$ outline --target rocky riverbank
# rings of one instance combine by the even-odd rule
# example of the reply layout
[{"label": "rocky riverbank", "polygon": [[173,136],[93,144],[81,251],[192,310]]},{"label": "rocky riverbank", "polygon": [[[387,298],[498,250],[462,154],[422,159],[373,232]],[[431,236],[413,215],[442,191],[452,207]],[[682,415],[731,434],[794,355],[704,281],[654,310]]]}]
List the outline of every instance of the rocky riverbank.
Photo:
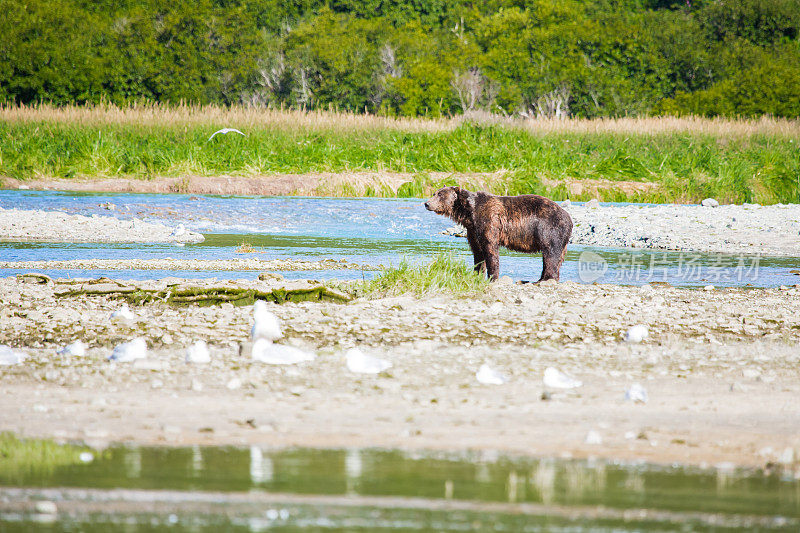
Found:
[{"label": "rocky riverbank", "polygon": [[364,265],[343,260],[326,259],[322,260],[278,259],[267,260],[238,258],[234,259],[216,260],[163,258],[165,259],[90,259],[35,261],[0,261],[0,268],[15,269],[46,270],[50,269],[59,270],[65,269],[74,270],[134,270],[147,271],[151,270],[168,271],[224,271],[228,272],[263,271],[310,271],[355,270],[373,271],[382,269],[380,265]]},{"label": "rocky riverbank", "polygon": [[158,223],[149,223],[135,218],[131,220],[123,220],[112,217],[93,215],[89,217],[54,211],[7,209],[0,208],[0,240],[21,242],[32,241],[63,242],[103,242],[148,243],[160,242],[181,244],[202,242],[204,238],[201,234],[187,230],[181,225],[171,227]]},{"label": "rocky riverbank", "polygon": [[711,207],[693,205],[611,206],[588,202],[582,205],[566,203],[565,207],[571,214],[574,224],[572,244],[606,247],[627,247],[712,253],[749,254],[800,257],[800,204],[762,206],[752,204]]},{"label": "rocky riverbank", "polygon": [[[161,300],[131,306],[132,318],[110,318],[123,303],[112,294],[76,292],[74,279],[39,284],[36,277],[0,279],[0,341],[22,357],[22,363],[0,366],[0,427],[24,435],[83,440],[99,446],[109,442],[353,446],[453,449],[493,449],[526,454],[583,457],[590,456],[670,462],[796,467],[800,449],[797,370],[800,359],[800,287],[698,291],[663,286],[625,287],[606,285],[497,283],[486,293],[469,299],[443,295],[358,299],[345,304],[317,300],[268,306],[282,321],[285,338],[278,342],[313,353],[314,360],[286,367],[253,362],[249,337],[253,307],[225,303],[208,306],[173,307]],[[178,280],[106,282],[111,293],[122,287],[136,291],[168,288],[271,291],[297,288],[304,283],[275,280],[223,282]],[[354,346],[393,365],[380,375],[354,374],[345,365],[344,351]],[[108,362],[113,347],[140,336],[148,346],[148,357],[130,363]],[[542,374],[551,365],[584,382],[571,392],[545,387]],[[199,339],[209,343],[211,363],[186,364],[186,348]],[[475,374],[484,363],[509,379],[502,385],[481,384]],[[650,335],[641,343],[624,342],[625,331],[638,322],[646,326]],[[89,345],[85,356],[58,355],[56,350],[77,339]],[[625,391],[638,382],[649,394],[644,404],[625,400]]]}]

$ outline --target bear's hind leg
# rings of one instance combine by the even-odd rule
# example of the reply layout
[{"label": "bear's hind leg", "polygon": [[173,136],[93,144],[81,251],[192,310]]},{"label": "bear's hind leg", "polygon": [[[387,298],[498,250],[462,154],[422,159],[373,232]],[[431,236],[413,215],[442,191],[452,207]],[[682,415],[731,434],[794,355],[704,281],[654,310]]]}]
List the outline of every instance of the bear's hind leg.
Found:
[{"label": "bear's hind leg", "polygon": [[546,251],[542,253],[543,270],[539,281],[543,281],[551,279],[558,281],[560,277],[560,271],[565,255],[565,248],[562,252]]}]

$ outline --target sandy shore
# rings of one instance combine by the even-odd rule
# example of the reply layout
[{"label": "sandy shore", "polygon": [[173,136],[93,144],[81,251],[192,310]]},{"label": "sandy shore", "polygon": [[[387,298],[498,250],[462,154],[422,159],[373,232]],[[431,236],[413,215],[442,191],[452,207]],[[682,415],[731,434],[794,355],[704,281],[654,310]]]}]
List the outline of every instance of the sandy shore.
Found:
[{"label": "sandy shore", "polygon": [[[248,356],[252,307],[220,306],[175,308],[161,302],[132,307],[135,319],[119,322],[109,316],[121,303],[106,296],[56,297],[74,285],[74,280],[46,284],[26,283],[10,278],[0,280],[0,344],[13,346],[26,357],[20,364],[0,366],[0,428],[24,435],[88,441],[101,446],[110,442],[348,446],[381,446],[459,450],[488,449],[535,455],[637,459],[659,462],[798,466],[800,427],[798,364],[800,360],[800,288],[702,291],[646,286],[641,288],[567,283],[535,285],[496,284],[483,296],[462,299],[446,296],[359,299],[347,304],[309,302],[269,306],[284,323],[285,343],[314,352],[316,360],[292,366],[275,366],[254,362]],[[351,373],[344,364],[343,351],[353,346],[390,361],[394,367],[378,377]],[[585,383],[572,394],[558,393],[543,401],[542,374],[549,365],[571,374]],[[141,335],[149,346],[149,358],[131,363],[107,362],[112,346]],[[200,338],[211,344],[211,364],[185,364],[185,347]],[[474,374],[486,362],[510,378],[505,385],[482,385]],[[651,335],[641,345],[623,342],[624,331],[635,323],[647,324]],[[85,357],[57,356],[56,349],[77,338],[89,343]],[[286,281],[224,281],[222,287],[274,289]],[[635,382],[645,386],[650,399],[644,404],[624,400],[624,391]],[[211,286],[209,281],[182,281],[180,287]],[[163,282],[137,282],[133,289],[160,286]],[[600,435],[600,442],[585,439],[591,430]]]}]

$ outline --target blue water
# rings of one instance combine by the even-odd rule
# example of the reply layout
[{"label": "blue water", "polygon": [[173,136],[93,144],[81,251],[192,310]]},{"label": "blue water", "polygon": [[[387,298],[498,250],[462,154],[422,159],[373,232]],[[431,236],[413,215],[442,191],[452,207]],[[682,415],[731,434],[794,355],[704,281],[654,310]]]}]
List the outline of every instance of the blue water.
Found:
[{"label": "blue water", "polygon": [[[0,260],[7,261],[90,259],[146,259],[150,258],[203,259],[255,258],[265,260],[281,258],[314,260],[330,258],[346,260],[374,266],[397,265],[403,258],[413,262],[425,262],[438,252],[451,251],[471,264],[471,256],[466,240],[441,234],[445,229],[453,226],[452,222],[425,210],[421,199],[365,199],[286,197],[252,197],[170,194],[113,194],[15,190],[0,192],[0,208],[57,210],[74,214],[111,216],[123,219],[135,218],[175,226],[180,223],[206,236],[206,242],[182,247],[164,244],[32,243],[0,242]],[[594,252],[602,258],[604,270],[597,282],[638,285],[657,280],[685,286],[776,286],[799,283],[800,277],[789,272],[800,267],[800,259],[698,254],[571,246],[562,273],[562,280],[585,282],[595,280],[579,273],[579,260],[583,252]],[[60,277],[106,276],[147,279],[167,276],[233,278],[254,278],[258,272],[51,270],[44,273]],[[537,280],[541,271],[540,256],[503,251],[501,273],[515,280]],[[338,271],[283,272],[288,278],[347,279],[370,278],[375,271]],[[242,253],[237,250],[242,243],[249,243],[256,253]],[[21,269],[0,269],[0,277],[26,271]],[[103,207],[109,203],[114,204],[113,211]]]}]

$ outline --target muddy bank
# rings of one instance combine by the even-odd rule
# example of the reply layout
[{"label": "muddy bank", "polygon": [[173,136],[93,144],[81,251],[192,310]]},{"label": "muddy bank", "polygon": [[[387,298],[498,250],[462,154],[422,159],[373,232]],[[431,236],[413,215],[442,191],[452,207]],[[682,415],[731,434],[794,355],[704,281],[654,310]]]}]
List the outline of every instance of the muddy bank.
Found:
[{"label": "muddy bank", "polygon": [[116,218],[96,215],[90,216],[74,215],[56,211],[6,209],[0,208],[0,240],[20,242],[31,241],[64,242],[123,242],[146,243],[160,242],[181,244],[202,242],[204,238],[201,234],[186,230],[182,225],[171,227],[162,224],[145,222],[136,218],[129,220],[121,220]]},{"label": "muddy bank", "polygon": [[[109,442],[349,446],[451,449],[493,449],[526,454],[583,457],[591,456],[700,464],[726,462],[758,466],[782,462],[794,469],[800,449],[800,415],[795,407],[800,387],[800,288],[699,291],[658,286],[638,288],[601,285],[496,285],[484,295],[467,299],[443,296],[358,299],[350,303],[308,302],[268,305],[283,323],[286,344],[312,352],[316,359],[293,366],[272,366],[250,360],[251,306],[174,307],[158,301],[131,308],[135,317],[122,321],[109,318],[122,302],[103,295],[61,297],[67,282],[37,284],[0,279],[0,344],[14,346],[25,358],[21,364],[0,366],[0,427],[26,435],[85,440],[100,445]],[[354,346],[393,363],[391,370],[377,376],[354,374],[345,367],[343,351]],[[107,362],[114,345],[141,336],[148,345],[148,358],[130,363]],[[552,365],[584,382],[571,394],[544,389],[542,375]],[[185,348],[201,338],[210,344],[211,364],[185,364]],[[486,362],[510,379],[503,385],[482,385],[474,374]],[[283,287],[286,281],[225,281],[224,287],[265,290]],[[624,331],[636,322],[648,325],[650,335],[641,345],[623,342]],[[78,338],[90,345],[86,357],[57,356],[56,349]],[[623,392],[635,382],[646,387],[647,403],[626,402]],[[178,287],[211,287],[212,281],[179,281]],[[125,282],[121,284],[147,289],[166,282]]]}]

